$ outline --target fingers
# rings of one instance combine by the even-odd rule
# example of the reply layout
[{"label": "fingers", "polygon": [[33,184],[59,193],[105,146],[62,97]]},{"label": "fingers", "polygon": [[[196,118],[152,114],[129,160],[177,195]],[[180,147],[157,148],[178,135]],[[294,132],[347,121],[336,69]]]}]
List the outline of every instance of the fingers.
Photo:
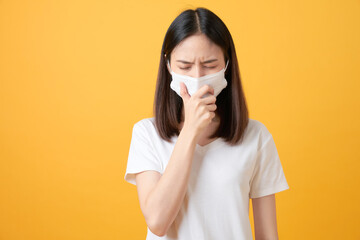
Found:
[{"label": "fingers", "polygon": [[214,93],[214,89],[209,85],[205,85],[201,87],[193,96],[197,97],[201,97],[202,96],[206,93],[208,92],[213,95]]},{"label": "fingers", "polygon": [[180,92],[184,102],[185,116],[185,121],[184,125],[190,126],[194,132],[198,135],[201,132],[210,124],[212,120],[215,116],[215,111],[217,108],[216,103],[215,105],[216,98],[214,95],[214,89],[209,85],[203,86],[190,96],[190,95],[184,82],[180,82]]},{"label": "fingers", "polygon": [[209,105],[205,106],[207,107],[208,111],[212,112],[216,110],[217,108],[218,107],[214,104]]},{"label": "fingers", "polygon": [[180,94],[184,101],[187,101],[190,97],[189,93],[188,93],[186,85],[182,82],[180,82]]},{"label": "fingers", "polygon": [[202,98],[201,101],[205,104],[214,104],[216,101],[216,97],[213,95],[209,95],[209,96]]}]

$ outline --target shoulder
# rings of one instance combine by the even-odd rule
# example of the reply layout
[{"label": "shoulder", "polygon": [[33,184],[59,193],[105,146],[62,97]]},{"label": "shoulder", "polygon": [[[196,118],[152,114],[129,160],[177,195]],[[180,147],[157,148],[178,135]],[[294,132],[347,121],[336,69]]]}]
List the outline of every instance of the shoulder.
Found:
[{"label": "shoulder", "polygon": [[258,120],[252,119],[249,118],[248,128],[250,128],[250,130],[254,131],[260,134],[263,134],[267,135],[271,133],[269,131],[268,128],[265,126],[266,125]]},{"label": "shoulder", "polygon": [[145,118],[140,120],[136,122],[135,121],[134,127],[140,128],[143,127],[147,128],[150,127],[155,126],[155,121],[154,117],[150,117],[152,118]]},{"label": "shoulder", "polygon": [[138,138],[142,139],[143,142],[146,142],[150,144],[155,148],[160,147],[164,145],[170,144],[170,145],[174,143],[173,141],[169,143],[161,137],[156,126],[155,119],[155,117],[148,117],[150,118],[145,118],[138,121],[134,123],[132,135],[135,137],[133,138]]},{"label": "shoulder", "polygon": [[157,129],[155,127],[155,121],[154,117],[149,117],[151,118],[145,118],[138,121],[134,123],[133,128],[133,132],[140,133],[144,134],[151,135],[157,132],[153,130]]},{"label": "shoulder", "polygon": [[248,135],[252,137],[257,139],[258,145],[260,147],[266,142],[273,137],[272,136],[272,135],[268,129],[265,124],[258,120],[252,119],[249,118],[249,122],[246,130]]},{"label": "shoulder", "polygon": [[249,118],[249,122],[246,130],[252,132],[253,132],[257,134],[262,135],[266,137],[266,136],[271,135],[271,134],[268,129],[265,125],[265,124],[261,122],[258,120]]}]

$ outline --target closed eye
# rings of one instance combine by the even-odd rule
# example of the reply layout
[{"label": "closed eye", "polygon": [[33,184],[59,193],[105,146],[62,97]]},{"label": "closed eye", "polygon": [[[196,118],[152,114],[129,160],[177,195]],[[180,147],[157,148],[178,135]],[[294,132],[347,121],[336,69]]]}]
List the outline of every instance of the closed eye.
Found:
[{"label": "closed eye", "polygon": [[[210,67],[204,66],[205,68],[212,69],[216,67],[217,66]],[[180,66],[180,69],[185,70],[190,69],[190,67],[181,68]]]}]

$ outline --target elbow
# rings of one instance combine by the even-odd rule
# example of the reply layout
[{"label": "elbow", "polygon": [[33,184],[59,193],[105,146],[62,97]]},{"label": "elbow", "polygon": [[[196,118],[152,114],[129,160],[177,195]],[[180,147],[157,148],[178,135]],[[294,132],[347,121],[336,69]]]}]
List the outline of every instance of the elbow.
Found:
[{"label": "elbow", "polygon": [[156,235],[160,237],[161,237],[165,236],[168,230],[168,226],[164,226],[166,225],[162,222],[157,220],[152,220],[154,221],[148,221],[147,224],[148,227],[151,232]]},{"label": "elbow", "polygon": [[152,230],[149,226],[150,231],[155,235],[159,237],[161,237],[165,236],[165,233],[162,231],[160,231],[156,229],[152,228]]},{"label": "elbow", "polygon": [[[144,215],[147,226],[152,233],[160,237],[161,237],[165,236],[168,230],[169,226],[168,221],[165,220],[165,215],[161,214],[161,210],[159,210],[153,207],[148,205],[145,202],[146,207],[143,209],[143,215]],[[144,211],[144,210],[146,210],[148,211]]]}]

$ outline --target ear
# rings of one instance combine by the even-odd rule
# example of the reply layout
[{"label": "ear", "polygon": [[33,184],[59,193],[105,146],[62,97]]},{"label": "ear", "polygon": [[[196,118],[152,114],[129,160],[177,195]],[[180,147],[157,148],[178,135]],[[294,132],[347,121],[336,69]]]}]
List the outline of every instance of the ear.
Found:
[{"label": "ear", "polygon": [[166,59],[166,53],[165,56],[165,63],[169,73],[171,74],[171,71],[169,67],[168,62]]}]

